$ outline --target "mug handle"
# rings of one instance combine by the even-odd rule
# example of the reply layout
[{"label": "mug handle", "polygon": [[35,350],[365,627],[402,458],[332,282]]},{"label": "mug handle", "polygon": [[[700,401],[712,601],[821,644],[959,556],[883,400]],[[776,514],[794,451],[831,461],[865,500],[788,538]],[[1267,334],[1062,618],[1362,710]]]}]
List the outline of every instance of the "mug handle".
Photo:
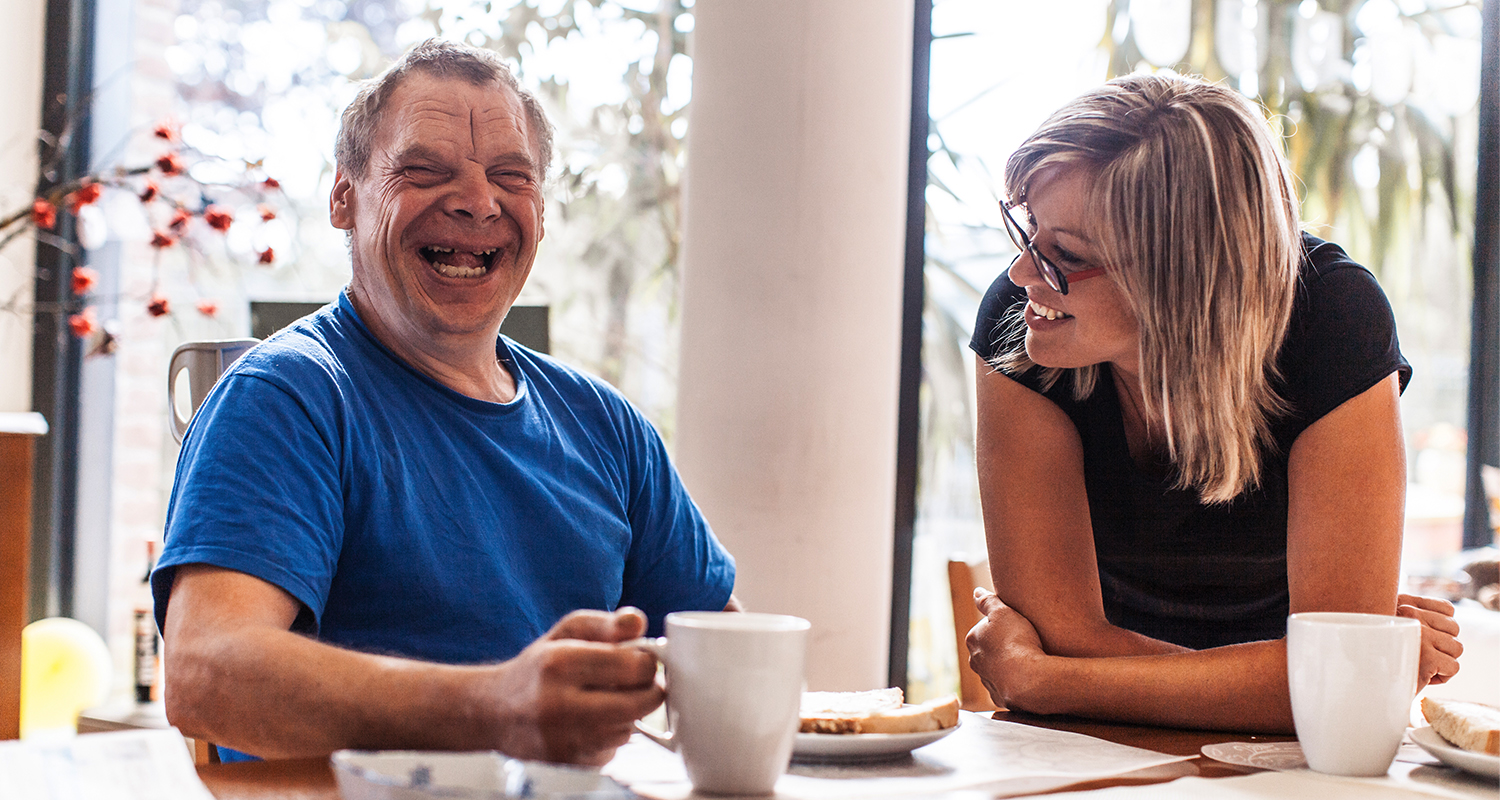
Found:
[{"label": "mug handle", "polygon": [[186,363],[181,363],[180,359],[185,353],[196,349],[189,343],[178,347],[173,353],[169,361],[168,371],[168,405],[170,430],[176,442],[181,445],[191,416],[191,411],[188,419],[183,419],[177,410],[176,399],[176,386],[178,374],[186,368]]},{"label": "mug handle", "polygon": [[[192,418],[210,390],[216,384],[228,367],[261,341],[257,338],[188,342],[179,345],[173,352],[168,365],[168,394],[169,428],[177,443],[181,444]],[[182,359],[187,353],[196,351],[216,352],[219,360],[207,387],[197,386],[199,382],[190,371],[189,392],[189,412],[186,418],[179,414],[176,405],[178,375],[189,367]]]},{"label": "mug handle", "polygon": [[[621,647],[631,647],[645,651],[653,655],[663,664],[667,664],[667,637],[642,637],[621,643]],[[676,743],[672,731],[659,731],[645,724],[640,720],[635,720],[634,725],[637,730],[653,741],[669,750],[676,751]]]}]

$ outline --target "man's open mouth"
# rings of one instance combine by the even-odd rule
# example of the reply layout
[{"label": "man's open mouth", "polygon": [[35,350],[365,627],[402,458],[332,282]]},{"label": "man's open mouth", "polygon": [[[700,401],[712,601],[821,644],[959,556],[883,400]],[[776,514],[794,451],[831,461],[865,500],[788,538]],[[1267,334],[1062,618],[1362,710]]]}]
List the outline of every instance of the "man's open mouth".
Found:
[{"label": "man's open mouth", "polygon": [[483,276],[492,268],[497,250],[493,248],[481,251],[467,251],[438,246],[427,246],[419,249],[419,254],[441,275],[452,278],[474,278]]}]

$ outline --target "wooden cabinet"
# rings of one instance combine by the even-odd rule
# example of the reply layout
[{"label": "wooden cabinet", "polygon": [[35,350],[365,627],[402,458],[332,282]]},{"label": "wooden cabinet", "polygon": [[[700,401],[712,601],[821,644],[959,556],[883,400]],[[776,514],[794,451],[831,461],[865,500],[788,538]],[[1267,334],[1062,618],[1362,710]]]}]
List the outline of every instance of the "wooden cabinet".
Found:
[{"label": "wooden cabinet", "polygon": [[41,415],[33,413],[0,413],[0,739],[14,739],[19,737],[19,723],[21,656],[21,632],[28,621],[28,578],[30,553],[33,451],[35,438],[46,433],[47,426]]}]

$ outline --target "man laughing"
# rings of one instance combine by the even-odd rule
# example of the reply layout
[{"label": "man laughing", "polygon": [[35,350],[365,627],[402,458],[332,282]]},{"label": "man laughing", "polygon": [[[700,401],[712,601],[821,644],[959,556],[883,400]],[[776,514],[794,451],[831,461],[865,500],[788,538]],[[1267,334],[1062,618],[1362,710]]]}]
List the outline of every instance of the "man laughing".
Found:
[{"label": "man laughing", "polygon": [[315,756],[341,748],[498,750],[522,758],[602,764],[662,698],[651,656],[617,644],[658,627],[668,611],[733,609],[734,565],[684,490],[653,427],[612,388],[497,334],[527,278],[543,235],[544,189],[552,131],[539,105],[492,52],[429,40],[365,86],[343,115],[329,219],[349,234],[353,278],[337,301],[264,342],[237,361],[194,416],[179,459],[160,564],[151,578],[164,642],[168,717],[186,734],[218,744],[226,758]]}]

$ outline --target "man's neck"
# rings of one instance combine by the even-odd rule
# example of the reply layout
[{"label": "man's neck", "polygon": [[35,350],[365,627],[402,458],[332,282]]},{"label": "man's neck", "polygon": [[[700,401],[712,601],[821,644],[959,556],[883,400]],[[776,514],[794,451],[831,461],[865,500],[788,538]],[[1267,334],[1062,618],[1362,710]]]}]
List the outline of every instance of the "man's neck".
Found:
[{"label": "man's neck", "polygon": [[392,328],[364,302],[361,294],[350,287],[349,297],[361,320],[377,340],[410,366],[448,388],[469,397],[495,403],[511,402],[517,395],[517,385],[514,377],[497,358],[495,351],[498,329],[461,334],[434,335]]}]

